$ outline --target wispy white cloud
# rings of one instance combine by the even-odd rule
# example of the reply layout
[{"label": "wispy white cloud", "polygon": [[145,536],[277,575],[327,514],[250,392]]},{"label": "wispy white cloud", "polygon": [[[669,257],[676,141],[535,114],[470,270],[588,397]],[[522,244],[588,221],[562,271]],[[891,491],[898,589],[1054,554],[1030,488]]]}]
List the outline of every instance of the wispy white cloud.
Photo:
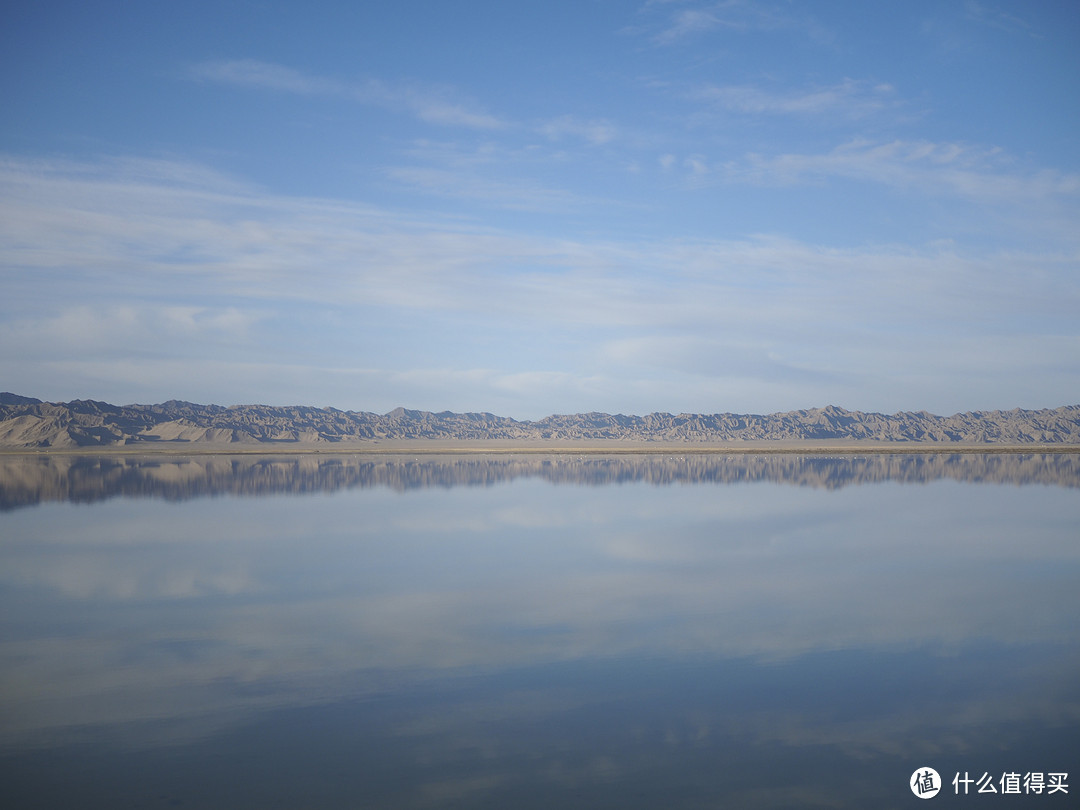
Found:
[{"label": "wispy white cloud", "polygon": [[268,316],[268,312],[234,307],[182,306],[157,303],[145,304],[132,302],[86,305],[70,300],[61,303],[60,311],[42,316],[17,317],[9,322],[0,322],[0,357],[28,360],[62,356],[72,358],[132,356],[144,353],[157,357],[163,354],[185,353],[197,347],[227,346],[235,350],[250,342],[254,328]]},{"label": "wispy white cloud", "polygon": [[984,202],[1024,205],[1033,200],[1074,199],[1080,192],[1080,175],[1054,170],[1023,170],[1000,148],[950,142],[913,141],[898,140],[882,142],[857,139],[840,145],[828,152],[815,154],[787,153],[773,155],[751,154],[741,159],[708,166],[710,173],[725,180],[785,184],[839,177],[868,181],[894,187],[914,190],[933,195],[948,194]]},{"label": "wispy white cloud", "polygon": [[[577,211],[603,204],[611,210],[628,208],[631,204],[623,200],[597,197],[575,191],[553,182],[567,171],[567,167],[588,157],[579,150],[565,149],[560,142],[552,145],[530,143],[517,148],[489,140],[477,144],[417,140],[401,153],[404,159],[400,165],[388,165],[382,171],[383,176],[414,191],[466,202],[478,202],[504,210],[547,212]],[[590,147],[609,136],[605,130],[591,131],[583,126],[573,137],[593,137],[597,139]],[[561,139],[567,130],[558,130]]]},{"label": "wispy white cloud", "polygon": [[377,96],[386,106],[394,107],[400,104],[420,119],[430,124],[485,130],[497,130],[510,126],[507,122],[470,102],[459,100],[454,91],[444,88],[410,85],[395,85],[376,81],[370,87],[378,91]]},{"label": "wispy white cloud", "polygon": [[[519,288],[531,298],[544,290],[545,279],[578,297],[589,290],[582,318],[594,318],[654,278],[657,287],[644,290],[649,307],[680,296],[693,301],[701,290],[683,294],[675,288],[654,298],[673,273],[679,279],[735,279],[733,272],[771,272],[770,284],[782,279],[831,284],[840,268],[883,267],[906,278],[940,277],[941,260],[958,268],[950,248],[926,253],[911,250],[849,253],[776,238],[705,242],[637,242],[575,241],[473,227],[461,221],[426,219],[342,202],[267,195],[256,188],[223,194],[215,183],[201,191],[150,178],[134,179],[128,169],[121,180],[107,179],[89,169],[71,172],[67,166],[9,163],[3,176],[5,264],[29,272],[65,272],[68,278],[85,277],[108,295],[130,290],[147,295],[168,291],[173,282],[198,280],[204,293],[245,296],[255,300],[350,300],[409,306],[467,306],[471,296],[486,285],[491,294]],[[819,165],[814,161],[781,163],[781,176],[793,180],[810,171],[850,172],[896,183],[887,170],[896,163],[964,164],[972,160],[961,148],[924,145],[855,148]],[[1050,186],[1073,194],[1076,185],[1056,179]],[[930,260],[936,269],[919,270]]]},{"label": "wispy white cloud", "polygon": [[588,204],[586,200],[571,192],[521,180],[506,180],[484,177],[475,173],[437,167],[405,166],[388,168],[385,173],[390,179],[425,193],[465,200],[476,200],[498,205],[506,209],[524,211],[563,211],[580,208]]},{"label": "wispy white cloud", "polygon": [[652,367],[705,380],[742,379],[768,384],[790,384],[827,386],[836,382],[838,375],[821,365],[802,368],[796,360],[783,358],[785,340],[778,334],[773,339],[763,335],[739,336],[735,330],[714,330],[712,335],[696,331],[689,333],[656,333],[642,337],[625,337],[606,342],[602,348],[602,357],[615,366]]},{"label": "wispy white cloud", "polygon": [[1005,11],[996,6],[975,0],[967,0],[964,7],[968,19],[987,26],[992,27],[1010,34],[1019,34],[1039,38],[1030,23],[1010,11]]},{"label": "wispy white cloud", "polygon": [[[424,217],[335,200],[285,197],[214,178],[201,188],[160,179],[199,174],[181,165],[171,172],[152,162],[149,176],[136,177],[137,167],[125,166],[114,175],[94,164],[42,163],[11,160],[0,166],[0,226],[8,275],[55,272],[70,280],[85,279],[106,296],[128,292],[149,298],[180,282],[200,295],[241,296],[255,300],[367,301],[375,304],[460,307],[485,285],[492,294],[520,288],[532,299],[546,282],[579,296],[589,290],[585,319],[644,292],[648,307],[680,297],[693,301],[701,291],[662,290],[672,277],[696,283],[730,281],[739,289],[747,273],[770,273],[769,283],[834,283],[843,269],[845,287],[858,280],[858,268],[882,267],[889,276],[940,278],[942,266],[964,269],[983,259],[957,253],[957,247],[845,251],[774,237],[705,241],[667,240],[577,240],[477,227],[459,219]],[[825,156],[784,156],[771,163],[761,158],[760,169],[790,182],[815,172],[863,176],[883,182],[908,182],[896,173],[906,164],[979,172],[988,154],[952,144],[854,144]],[[1050,193],[1080,194],[1080,180],[1068,176],[1038,175],[1025,179],[1004,177],[1004,193]],[[1036,260],[1055,278],[1062,270],[1054,262],[1071,260],[1056,247]],[[1037,257],[1009,256],[1011,267]],[[81,297],[87,288],[79,287],[69,294]]]},{"label": "wispy white cloud", "polygon": [[191,78],[220,83],[308,95],[349,95],[356,90],[342,82],[306,74],[286,66],[249,59],[233,60],[217,60],[198,63],[189,67],[188,74]]},{"label": "wispy white cloud", "polygon": [[724,19],[715,9],[681,9],[674,14],[666,28],[655,36],[655,41],[662,44],[670,44],[685,37],[710,31],[720,27],[729,27],[736,28],[741,27],[732,21]]},{"label": "wispy white cloud", "polygon": [[663,22],[659,24],[660,30],[652,33],[651,38],[657,45],[668,46],[714,31],[726,31],[735,32],[793,30],[798,31],[816,41],[829,41],[832,35],[810,16],[793,14],[790,7],[764,2],[748,2],[744,0],[723,0],[719,2],[693,3],[690,8],[682,4],[647,4],[644,10],[659,9],[665,12]]},{"label": "wispy white cloud", "polygon": [[567,115],[547,121],[539,127],[539,131],[552,140],[559,140],[568,136],[581,138],[594,145],[604,145],[618,138],[618,129],[613,123],[602,120],[583,120],[576,117]]},{"label": "wispy white cloud", "polygon": [[686,169],[696,178],[701,178],[710,173],[710,168],[703,155],[691,155],[684,159],[683,164]]},{"label": "wispy white cloud", "polygon": [[1012,44],[1019,44],[1021,40],[1037,41],[1045,39],[1048,32],[1044,32],[1019,14],[1035,11],[1037,7],[1031,4],[1026,8],[1017,4],[1010,4],[1008,11],[1001,8],[999,4],[969,0],[958,9],[950,6],[935,7],[932,13],[922,20],[920,28],[923,36],[943,53],[970,58],[995,58],[994,51],[999,45],[986,38],[990,28],[1012,39]]},{"label": "wispy white cloud", "polygon": [[488,112],[475,103],[461,98],[452,88],[408,82],[393,83],[374,78],[353,82],[311,75],[286,66],[247,59],[203,62],[189,68],[189,76],[196,79],[303,95],[328,95],[408,113],[430,124],[485,130],[499,129],[508,126],[507,122]]},{"label": "wispy white cloud", "polygon": [[751,114],[789,115],[808,115],[839,114],[849,117],[858,117],[879,111],[891,103],[894,88],[885,84],[846,79],[838,84],[796,92],[776,93],[751,85],[706,86],[692,93],[690,97],[710,102],[735,112]]},{"label": "wispy white cloud", "polygon": [[[49,380],[104,385],[108,380],[142,400],[157,390],[189,398],[282,400],[312,389],[347,407],[366,407],[369,396],[387,405],[495,410],[524,418],[556,410],[700,410],[724,391],[741,391],[741,410],[780,410],[805,400],[838,401],[829,391],[850,392],[848,407],[878,406],[901,394],[918,407],[963,410],[962,399],[945,400],[944,391],[999,388],[1027,378],[1033,390],[1061,392],[1069,386],[1062,366],[1076,349],[1075,313],[1080,307],[1079,260],[1059,243],[1039,252],[976,254],[949,244],[914,249],[886,246],[840,249],[772,236],[728,240],[566,239],[532,232],[475,227],[462,220],[417,216],[335,201],[277,196],[212,175],[201,188],[194,168],[150,163],[143,177],[135,164],[112,174],[101,166],[7,161],[0,169],[0,221],[5,297],[0,309],[0,372],[5,379],[35,381],[27,394],[50,396]],[[867,146],[852,149],[871,175],[895,163],[979,167],[981,158],[956,147],[907,145],[876,154]],[[1013,352],[988,356],[980,347],[1015,334],[1029,335],[1050,365],[1038,369]],[[988,364],[985,372],[941,374],[941,341],[948,341],[957,368]],[[1054,405],[1062,402],[1012,403],[988,395],[973,406]],[[796,165],[792,179],[838,168]],[[170,389],[170,381],[196,387],[195,393]],[[919,403],[903,387],[926,394]]]}]

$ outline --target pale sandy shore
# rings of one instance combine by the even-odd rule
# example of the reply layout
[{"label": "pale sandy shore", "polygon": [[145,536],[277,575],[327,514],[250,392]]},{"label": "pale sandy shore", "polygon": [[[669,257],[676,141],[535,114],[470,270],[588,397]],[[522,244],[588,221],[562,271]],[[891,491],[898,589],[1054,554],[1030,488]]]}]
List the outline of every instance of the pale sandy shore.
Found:
[{"label": "pale sandy shore", "polygon": [[311,443],[295,442],[224,443],[202,442],[159,442],[114,446],[88,446],[57,448],[0,448],[0,455],[287,455],[298,454],[412,454],[416,455],[479,454],[829,454],[1052,453],[1080,453],[1080,444],[1019,444],[845,441],[824,440],[705,443],[679,442],[632,442],[612,440],[525,442],[513,440],[371,440],[366,441]]}]

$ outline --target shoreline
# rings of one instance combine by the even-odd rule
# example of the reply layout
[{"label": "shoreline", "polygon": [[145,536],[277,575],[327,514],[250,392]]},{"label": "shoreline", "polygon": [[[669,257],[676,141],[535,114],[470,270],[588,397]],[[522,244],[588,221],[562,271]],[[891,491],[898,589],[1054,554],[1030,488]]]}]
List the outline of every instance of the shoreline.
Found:
[{"label": "shoreline", "polygon": [[550,455],[661,455],[665,454],[696,455],[792,454],[815,455],[904,454],[1047,454],[1080,453],[1080,445],[1043,443],[1033,444],[948,444],[937,442],[871,442],[821,440],[706,443],[595,441],[571,442],[517,442],[513,440],[380,440],[371,442],[341,443],[309,443],[291,442],[269,443],[152,443],[133,445],[104,445],[51,448],[0,447],[0,456],[192,456],[215,455],[494,455],[521,454]]}]

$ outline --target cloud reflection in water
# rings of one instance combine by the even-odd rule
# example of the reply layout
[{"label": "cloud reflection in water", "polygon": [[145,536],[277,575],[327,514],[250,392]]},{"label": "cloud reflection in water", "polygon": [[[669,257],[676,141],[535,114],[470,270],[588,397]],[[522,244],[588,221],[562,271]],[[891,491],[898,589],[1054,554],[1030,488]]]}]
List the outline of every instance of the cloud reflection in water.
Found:
[{"label": "cloud reflection in water", "polygon": [[[186,498],[110,497],[8,510],[0,550],[3,771],[26,759],[35,768],[84,743],[149,761],[173,751],[172,770],[196,749],[246,751],[284,780],[278,791],[304,790],[273,765],[275,757],[322,758],[316,772],[345,755],[368,762],[339,777],[371,806],[528,805],[523,795],[583,806],[603,795],[647,807],[664,784],[691,805],[721,796],[747,807],[837,801],[813,765],[893,775],[886,765],[927,758],[971,769],[1011,751],[1024,759],[1077,742],[1080,723],[1080,549],[1074,544],[1080,499],[1073,486],[974,484],[943,474],[918,485],[885,477],[862,485],[793,487],[767,477],[675,476],[658,487],[624,457],[603,485],[552,485],[568,471],[549,458],[546,475],[467,472],[483,486],[392,486],[391,462],[380,485],[327,487],[285,497],[295,483],[280,470],[319,471],[298,459],[273,468],[278,494]],[[195,461],[166,462],[164,480],[206,483],[206,467]],[[852,458],[814,459],[816,479],[851,480]],[[857,796],[884,806],[907,798],[890,787],[866,783]],[[140,480],[129,461],[98,465],[105,477]],[[737,758],[742,778],[718,785],[718,761]],[[407,475],[435,480],[446,472],[421,463]],[[1026,767],[1067,770],[1068,763],[1047,759]],[[347,464],[326,474],[349,477]]]}]

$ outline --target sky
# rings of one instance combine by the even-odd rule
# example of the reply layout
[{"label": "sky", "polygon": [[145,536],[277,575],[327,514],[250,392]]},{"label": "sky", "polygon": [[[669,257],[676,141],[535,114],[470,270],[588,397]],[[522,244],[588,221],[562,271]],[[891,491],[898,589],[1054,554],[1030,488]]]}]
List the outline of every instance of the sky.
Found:
[{"label": "sky", "polygon": [[491,412],[523,420],[573,412],[767,413],[826,406],[887,413],[1055,407],[1080,403],[1080,10],[1073,0],[848,2],[620,0],[322,2],[267,0],[161,3],[12,1],[0,30],[0,389],[48,400],[297,404],[385,413],[394,408]]}]

